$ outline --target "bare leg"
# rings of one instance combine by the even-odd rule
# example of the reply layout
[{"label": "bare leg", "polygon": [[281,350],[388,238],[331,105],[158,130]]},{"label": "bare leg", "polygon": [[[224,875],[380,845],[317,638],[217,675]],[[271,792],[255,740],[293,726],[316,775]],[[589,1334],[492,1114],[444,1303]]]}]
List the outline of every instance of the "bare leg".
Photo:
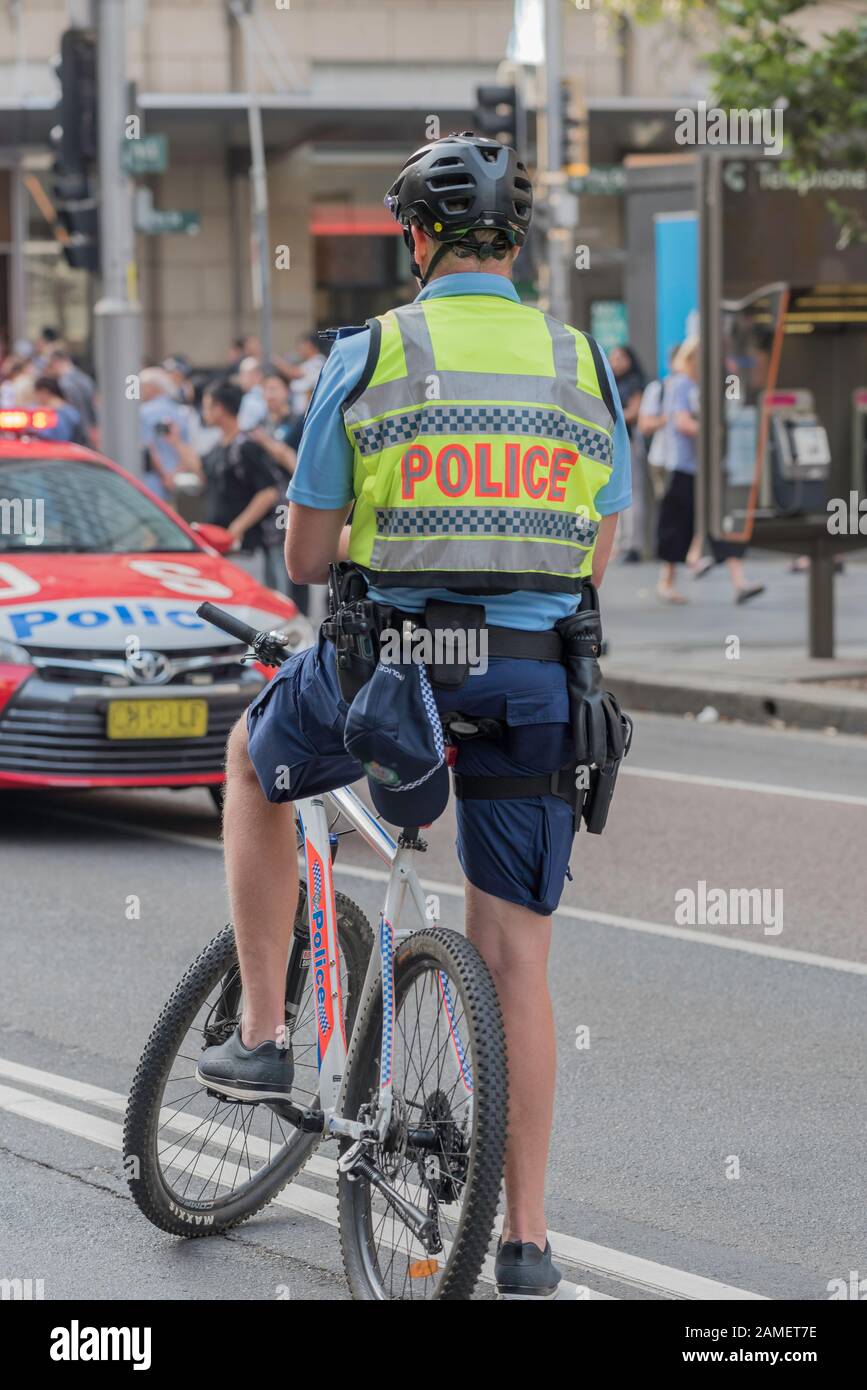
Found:
[{"label": "bare leg", "polygon": [[675,586],[676,576],[676,564],[664,561],[657,588],[658,596],[668,602],[682,603],[686,600],[680,595]]},{"label": "bare leg", "polygon": [[266,1040],[283,1040],[285,980],[292,926],[297,905],[299,881],[294,824],[294,809],[291,803],[271,804],[263,794],[248,755],[246,720],[243,716],[230,735],[227,757],[227,786],[224,811],[224,842],[226,870],[242,979],[244,1002],[240,1036],[244,1045],[251,1048]]},{"label": "bare leg", "polygon": [[727,558],[726,563],[731,579],[735,595],[747,587],[743,569],[742,561],[737,557],[731,556]]},{"label": "bare leg", "polygon": [[551,919],[492,896],[466,882],[465,889],[467,935],[479,951],[492,973],[503,1013],[508,1057],[509,1107],[505,1171],[506,1209],[503,1239],[518,1239],[545,1247],[547,1230],[544,1208],[545,1177],[553,1113],[556,1056],[553,1017],[547,979],[547,966],[551,935]]}]

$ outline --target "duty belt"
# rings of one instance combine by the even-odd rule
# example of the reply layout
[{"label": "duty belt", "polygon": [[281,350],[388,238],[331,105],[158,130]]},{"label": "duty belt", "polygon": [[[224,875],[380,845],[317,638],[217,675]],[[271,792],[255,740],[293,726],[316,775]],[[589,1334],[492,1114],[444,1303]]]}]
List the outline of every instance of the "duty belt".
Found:
[{"label": "duty belt", "polygon": [[[494,626],[480,623],[476,630],[485,634],[487,657],[494,657],[534,659],[562,663],[563,645],[561,635],[553,629],[540,632]],[[374,604],[377,627],[381,633],[389,628],[400,629],[408,622],[415,632],[432,631],[456,631],[465,627],[458,614],[441,614],[441,610],[462,609],[469,606],[450,602],[438,603],[435,624],[431,622],[430,604],[425,614],[405,612],[386,605]]]}]

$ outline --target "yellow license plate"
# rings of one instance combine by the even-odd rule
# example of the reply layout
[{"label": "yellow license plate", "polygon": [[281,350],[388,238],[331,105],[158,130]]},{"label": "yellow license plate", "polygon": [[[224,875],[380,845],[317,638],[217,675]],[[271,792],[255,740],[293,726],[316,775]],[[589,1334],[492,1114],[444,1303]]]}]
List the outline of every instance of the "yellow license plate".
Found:
[{"label": "yellow license plate", "polygon": [[131,739],[197,738],[206,735],[208,724],[208,705],[204,699],[141,699],[137,700],[115,700],[108,706],[107,727],[107,738],[116,740]]}]

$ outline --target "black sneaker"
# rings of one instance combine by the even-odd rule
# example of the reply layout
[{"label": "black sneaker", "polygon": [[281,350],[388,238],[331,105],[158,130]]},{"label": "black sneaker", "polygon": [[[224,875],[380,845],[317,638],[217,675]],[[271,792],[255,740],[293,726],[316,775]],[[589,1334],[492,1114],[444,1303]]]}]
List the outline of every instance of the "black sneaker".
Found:
[{"label": "black sneaker", "polygon": [[290,1097],[294,1074],[294,1063],[291,1047],[284,1048],[269,1040],[249,1050],[241,1041],[240,1026],[234,1032],[226,1042],[206,1048],[202,1053],[197,1067],[196,1078],[208,1088],[232,1099],[251,1101],[286,1100]]},{"label": "black sneaker", "polygon": [[498,1295],[502,1300],[525,1300],[542,1299],[551,1300],[556,1299],[562,1274],[553,1264],[550,1243],[546,1243],[545,1248],[542,1252],[536,1244],[510,1240],[499,1244],[495,1260],[495,1276]]}]

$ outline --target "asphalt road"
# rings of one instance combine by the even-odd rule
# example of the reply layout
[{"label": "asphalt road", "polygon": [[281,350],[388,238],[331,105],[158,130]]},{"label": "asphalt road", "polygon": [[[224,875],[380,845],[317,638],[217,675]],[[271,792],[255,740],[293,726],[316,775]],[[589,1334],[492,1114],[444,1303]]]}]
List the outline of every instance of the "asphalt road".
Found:
[{"label": "asphalt road", "polygon": [[[644,715],[605,836],[579,836],[556,930],[551,973],[559,1044],[557,1111],[548,1183],[550,1224],[559,1261],[573,1284],[610,1299],[718,1296],[826,1299],[830,1280],[867,1273],[863,1158],[867,976],[863,865],[867,828],[867,741],[662,718]],[[227,917],[216,821],[204,792],[5,796],[0,802],[0,1277],[43,1278],[46,1298],[346,1299],[335,1229],[292,1194],[227,1237],[186,1243],[163,1236],[145,1222],[127,1196],[118,1153],[123,1097],[151,1022],[188,962]],[[764,888],[769,912],[753,925],[683,924],[676,905],[701,883],[726,892]],[[460,926],[462,906],[450,811],[432,832],[421,872],[441,901],[443,924]],[[379,863],[351,835],[341,843],[336,882],[375,918],[382,891]],[[313,1174],[301,1178],[306,1189],[327,1194],[329,1182]],[[133,893],[141,900],[140,920],[128,920],[126,907]]]}]

